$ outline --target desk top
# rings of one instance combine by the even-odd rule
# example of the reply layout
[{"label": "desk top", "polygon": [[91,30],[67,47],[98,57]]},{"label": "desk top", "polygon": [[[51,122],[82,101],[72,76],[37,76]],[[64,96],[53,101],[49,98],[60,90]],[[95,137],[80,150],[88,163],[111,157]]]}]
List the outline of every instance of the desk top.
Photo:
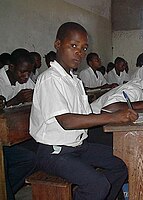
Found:
[{"label": "desk top", "polygon": [[124,123],[126,124],[122,123],[124,124],[115,124],[105,125],[104,127],[104,131],[107,132],[117,132],[126,131],[124,132],[131,131],[143,131],[143,123],[137,123],[139,124],[131,123]]},{"label": "desk top", "polygon": [[27,140],[25,139],[29,139],[31,137],[29,134],[29,119],[31,107],[31,105],[27,105],[23,106],[19,106],[11,108],[7,108],[3,110],[0,114],[0,143],[2,143],[4,145],[11,145]]}]

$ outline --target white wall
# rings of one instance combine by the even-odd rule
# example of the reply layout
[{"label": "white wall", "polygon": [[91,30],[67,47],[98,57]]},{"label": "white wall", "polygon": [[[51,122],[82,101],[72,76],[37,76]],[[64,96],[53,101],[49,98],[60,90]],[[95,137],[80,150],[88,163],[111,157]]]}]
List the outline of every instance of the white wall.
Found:
[{"label": "white wall", "polygon": [[[21,47],[28,49],[30,51],[35,51],[39,52],[42,56],[51,50],[54,50],[53,44],[55,39],[55,35],[58,28],[62,23],[69,21],[74,21],[79,23],[83,25],[87,30],[89,34],[90,44],[89,51],[97,51],[100,55],[105,65],[112,59],[111,42],[111,21],[109,15],[104,11],[107,9],[109,12],[111,5],[110,0],[103,0],[101,5],[98,3],[98,8],[103,6],[106,1],[106,8],[100,9],[101,10],[100,14],[81,8],[79,6],[68,3],[62,0],[13,0],[0,0],[0,53],[5,52],[11,53],[14,49]],[[43,71],[46,67],[43,59],[43,65],[41,71]],[[82,67],[84,67],[86,63],[82,63]],[[99,1],[95,1],[95,4]],[[106,13],[103,17],[103,13]],[[87,0],[87,2],[91,0]],[[79,0],[76,1],[79,2]]]},{"label": "white wall", "polygon": [[139,54],[143,53],[143,30],[134,30],[130,31],[114,31],[113,34],[113,57],[114,59],[118,56],[124,57],[128,62],[130,70],[129,72],[132,74],[136,69],[136,60]]}]

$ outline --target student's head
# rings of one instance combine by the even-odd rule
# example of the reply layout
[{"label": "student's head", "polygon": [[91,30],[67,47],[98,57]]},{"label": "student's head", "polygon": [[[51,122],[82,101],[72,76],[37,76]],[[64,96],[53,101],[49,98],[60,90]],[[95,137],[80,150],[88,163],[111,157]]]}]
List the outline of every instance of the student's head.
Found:
[{"label": "student's head", "polygon": [[40,68],[41,66],[41,55],[37,52],[30,52],[30,54],[34,62],[34,68]]},{"label": "student's head", "polygon": [[28,80],[31,73],[33,69],[33,61],[29,52],[25,49],[20,48],[15,50],[14,50],[11,55],[11,59],[10,70],[12,72],[13,76],[17,82],[18,81],[21,84],[26,83]]},{"label": "student's head", "polygon": [[10,59],[11,55],[8,53],[2,53],[0,56],[0,68],[1,68],[5,65],[9,65],[10,63]]},{"label": "student's head", "polygon": [[50,51],[50,52],[46,54],[44,58],[45,58],[45,61],[48,68],[50,67],[50,62],[53,62],[56,58],[56,53],[54,51]]},{"label": "student's head", "polygon": [[142,53],[137,57],[136,66],[137,67],[142,67],[143,65],[143,53]]},{"label": "student's head", "polygon": [[87,32],[84,27],[77,23],[73,22],[69,22],[62,24],[58,30],[56,37],[55,46],[56,52],[57,50],[56,59],[69,74],[70,69],[74,69],[78,67],[80,64],[82,60],[86,55],[86,53],[88,45],[88,37]]},{"label": "student's head", "polygon": [[89,53],[86,58],[87,64],[94,70],[96,70],[100,68],[101,66],[101,61],[97,53]]},{"label": "student's head", "polygon": [[125,63],[126,61],[121,57],[117,57],[114,62],[115,66],[115,69],[120,72],[123,72],[125,69]]}]

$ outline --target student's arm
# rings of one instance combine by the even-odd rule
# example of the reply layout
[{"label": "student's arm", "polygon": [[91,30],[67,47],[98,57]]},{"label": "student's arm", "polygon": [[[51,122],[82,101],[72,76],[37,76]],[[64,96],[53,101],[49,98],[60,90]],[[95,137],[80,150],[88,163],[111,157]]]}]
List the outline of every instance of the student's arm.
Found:
[{"label": "student's arm", "polygon": [[32,102],[33,94],[33,89],[22,89],[17,95],[8,101],[6,103],[7,107],[14,105],[19,105],[17,104],[28,102]]},{"label": "student's arm", "polygon": [[99,125],[103,125],[111,123],[120,123],[131,122],[135,121],[138,117],[138,115],[134,110],[130,109],[126,109],[124,110],[112,113],[98,114],[100,115],[94,114],[85,115],[77,114],[65,114],[57,116],[56,117],[57,120],[62,127],[67,130],[72,129],[81,129],[93,127]]}]

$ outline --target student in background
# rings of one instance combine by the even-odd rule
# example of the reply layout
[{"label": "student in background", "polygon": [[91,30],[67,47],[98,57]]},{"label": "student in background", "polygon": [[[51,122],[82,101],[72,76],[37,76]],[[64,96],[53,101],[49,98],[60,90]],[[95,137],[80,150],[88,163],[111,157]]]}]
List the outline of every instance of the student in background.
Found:
[{"label": "student in background", "polygon": [[0,56],[0,69],[4,67],[5,70],[8,70],[9,69],[10,59],[10,54],[8,53],[2,53]]},{"label": "student in background", "polygon": [[41,66],[41,55],[37,52],[30,52],[30,54],[34,63],[33,65],[33,69],[30,75],[31,80],[35,83],[36,83],[39,73],[38,70]]},{"label": "student in background", "polygon": [[111,84],[114,83],[118,84],[119,85],[120,85],[129,81],[129,78],[125,70],[126,61],[122,58],[121,57],[117,57],[114,62],[115,67],[110,71],[108,73],[106,79],[107,77],[107,82]]},{"label": "student in background", "polygon": [[[2,68],[0,72],[0,90],[1,94],[5,97],[4,102],[6,99],[6,106],[15,105],[21,103],[32,101],[33,94],[33,90],[35,85],[29,77],[33,68],[33,62],[31,58],[30,54],[27,50],[23,49],[17,49],[11,53],[11,62],[9,70],[6,71]],[[5,171],[6,181],[8,200],[15,200],[14,194],[23,186],[25,182],[25,178],[36,170],[36,152],[38,144],[32,139],[31,140],[14,145],[10,147],[5,146],[3,149],[4,153]],[[2,95],[0,99],[2,100]],[[0,101],[2,103],[4,101]]]},{"label": "student in background", "polygon": [[[85,56],[88,46],[88,36],[84,27],[74,22],[68,22],[61,25],[57,33],[55,44],[54,44],[57,52],[56,61],[52,62],[51,67],[39,76],[34,91],[33,101],[30,118],[30,133],[39,143],[38,154],[37,152],[39,169],[54,175],[62,177],[71,183],[76,184],[77,186],[73,194],[73,200],[85,200],[106,199],[108,200],[115,199],[124,182],[127,177],[127,170],[125,165],[119,158],[112,156],[112,149],[109,147],[97,144],[91,144],[86,141],[87,136],[87,128],[99,125],[118,122],[119,123],[133,121],[137,120],[137,113],[130,109],[115,113],[98,115],[92,114],[82,83],[72,72],[72,70],[78,67]],[[95,167],[104,169],[102,172],[95,169]]]},{"label": "student in background", "polygon": [[0,70],[0,95],[4,96],[6,99],[6,106],[16,105],[22,103],[28,102],[32,102],[33,92],[34,87],[35,85],[31,79],[29,77],[33,68],[33,62],[31,58],[30,54],[27,50],[23,49],[17,49],[11,53],[11,63],[9,68],[6,72],[3,68],[1,69]]},{"label": "student in background", "polygon": [[50,51],[50,52],[46,54],[44,58],[45,58],[45,61],[48,68],[51,66],[50,63],[50,62],[54,62],[54,61],[56,58],[56,53],[54,51]]},{"label": "student in background", "polygon": [[89,67],[85,69],[80,72],[79,77],[82,81],[84,85],[85,88],[87,89],[91,88],[89,89],[100,88],[112,88],[116,86],[116,85],[113,84],[109,85],[104,77],[100,71],[97,70],[101,67],[101,61],[98,55],[99,54],[93,53],[89,53],[86,58],[87,63]]}]

